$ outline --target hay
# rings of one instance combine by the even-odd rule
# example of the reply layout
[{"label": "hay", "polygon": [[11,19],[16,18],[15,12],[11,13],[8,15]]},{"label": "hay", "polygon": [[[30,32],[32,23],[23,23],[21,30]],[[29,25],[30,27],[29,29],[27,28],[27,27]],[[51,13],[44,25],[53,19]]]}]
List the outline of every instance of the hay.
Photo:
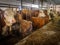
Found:
[{"label": "hay", "polygon": [[57,34],[53,33],[55,34],[49,35],[48,35],[44,33],[35,33],[35,34],[30,36],[27,40],[24,45],[56,45],[59,40]]}]

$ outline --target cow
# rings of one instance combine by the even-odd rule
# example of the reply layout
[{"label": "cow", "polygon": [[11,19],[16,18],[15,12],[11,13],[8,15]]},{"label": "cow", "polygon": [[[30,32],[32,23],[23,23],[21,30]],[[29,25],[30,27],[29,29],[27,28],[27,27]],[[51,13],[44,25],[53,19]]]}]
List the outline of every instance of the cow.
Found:
[{"label": "cow", "polygon": [[5,19],[4,16],[4,11],[0,9],[0,35],[2,33],[2,29],[6,24],[4,20]]},{"label": "cow", "polygon": [[14,13],[11,9],[6,9],[4,13],[4,21],[6,25],[3,27],[2,35],[6,36],[6,35],[10,34],[10,33],[12,29],[11,30],[11,25],[14,23],[16,23],[16,21],[14,17],[15,14]]}]

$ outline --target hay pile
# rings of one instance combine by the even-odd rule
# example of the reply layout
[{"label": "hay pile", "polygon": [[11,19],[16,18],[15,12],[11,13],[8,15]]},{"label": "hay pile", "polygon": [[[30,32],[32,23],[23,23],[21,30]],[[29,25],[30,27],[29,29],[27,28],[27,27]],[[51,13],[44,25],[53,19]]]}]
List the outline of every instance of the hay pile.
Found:
[{"label": "hay pile", "polygon": [[[48,30],[46,34],[46,32],[43,33],[39,31],[37,31],[37,33],[32,34],[26,41],[24,44],[21,45],[58,45],[58,43],[60,39],[58,38],[60,38],[59,34],[53,31],[49,32]],[[49,34],[48,35],[48,33],[49,33]]]}]

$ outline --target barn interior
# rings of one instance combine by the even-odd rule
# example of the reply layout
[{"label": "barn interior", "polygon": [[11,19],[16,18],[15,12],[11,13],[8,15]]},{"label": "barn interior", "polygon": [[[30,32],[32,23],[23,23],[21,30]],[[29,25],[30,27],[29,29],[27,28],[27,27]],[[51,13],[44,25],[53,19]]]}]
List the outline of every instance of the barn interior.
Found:
[{"label": "barn interior", "polygon": [[0,0],[0,45],[60,45],[60,0]]}]

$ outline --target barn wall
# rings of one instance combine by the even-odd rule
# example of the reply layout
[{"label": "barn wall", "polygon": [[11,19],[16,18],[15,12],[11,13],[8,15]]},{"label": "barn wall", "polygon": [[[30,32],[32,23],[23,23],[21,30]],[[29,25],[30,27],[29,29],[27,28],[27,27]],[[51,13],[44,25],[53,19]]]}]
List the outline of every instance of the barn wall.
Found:
[{"label": "barn wall", "polygon": [[56,11],[59,11],[60,13],[60,5],[56,5]]}]

